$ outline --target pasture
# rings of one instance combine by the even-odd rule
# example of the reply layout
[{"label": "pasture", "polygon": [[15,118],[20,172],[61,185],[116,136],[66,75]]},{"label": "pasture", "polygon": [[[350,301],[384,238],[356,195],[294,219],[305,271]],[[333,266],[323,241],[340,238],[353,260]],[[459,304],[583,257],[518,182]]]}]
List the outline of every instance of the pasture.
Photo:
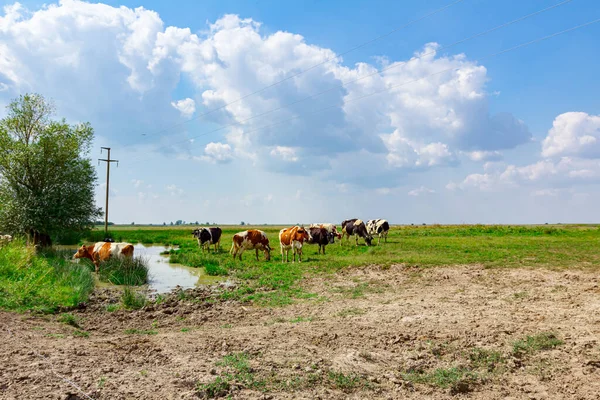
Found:
[{"label": "pasture", "polygon": [[[327,255],[317,255],[317,245],[304,245],[304,263],[282,263],[277,236],[281,226],[224,226],[220,252],[203,252],[191,234],[194,227],[112,226],[114,240],[178,246],[168,255],[171,261],[200,269],[223,280],[223,284],[178,291],[146,301],[127,288],[127,307],[119,290],[98,286],[83,307],[58,314],[29,315],[0,311],[0,323],[5,333],[0,361],[5,366],[0,385],[7,398],[34,398],[41,393],[57,396],[81,395],[78,391],[46,370],[52,366],[57,373],[74,381],[91,399],[128,398],[166,398],[176,392],[179,398],[295,399],[300,398],[446,399],[539,398],[594,398],[600,390],[599,302],[600,230],[594,225],[490,226],[392,226],[387,243],[370,247],[336,242],[327,246]],[[258,263],[252,250],[245,252],[242,263],[229,255],[232,234],[252,227],[267,232],[273,251],[268,263],[260,251]],[[89,242],[103,237],[103,232],[92,231]]]}]

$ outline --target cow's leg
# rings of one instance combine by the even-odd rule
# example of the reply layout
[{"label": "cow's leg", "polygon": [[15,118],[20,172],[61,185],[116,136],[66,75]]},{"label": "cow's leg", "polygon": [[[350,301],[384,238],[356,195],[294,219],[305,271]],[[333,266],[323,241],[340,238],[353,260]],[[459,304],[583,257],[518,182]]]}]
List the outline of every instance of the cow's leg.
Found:
[{"label": "cow's leg", "polygon": [[282,263],[284,263],[285,262],[284,257],[284,248],[282,244],[280,244],[281,255],[282,259]]},{"label": "cow's leg", "polygon": [[325,254],[326,245],[324,245],[322,246],[323,254],[324,256]]},{"label": "cow's leg", "polygon": [[381,235],[381,233],[378,237],[378,245],[380,245]]},{"label": "cow's leg", "polygon": [[299,262],[302,262],[302,248],[300,248],[299,251]]},{"label": "cow's leg", "polygon": [[255,251],[256,256],[256,260],[259,261],[258,252],[258,248],[256,248]]},{"label": "cow's leg", "polygon": [[355,241],[357,247],[358,245],[358,235],[355,235]]}]

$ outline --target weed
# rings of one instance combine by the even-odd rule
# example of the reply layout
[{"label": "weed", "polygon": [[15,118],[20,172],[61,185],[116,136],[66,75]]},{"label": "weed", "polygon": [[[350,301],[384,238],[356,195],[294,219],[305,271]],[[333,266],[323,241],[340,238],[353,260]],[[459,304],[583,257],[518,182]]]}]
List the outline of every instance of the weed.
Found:
[{"label": "weed", "polygon": [[99,388],[103,388],[106,382],[106,378],[105,377],[101,377],[98,381],[97,383],[97,387]]},{"label": "weed", "polygon": [[552,349],[558,346],[563,344],[564,342],[557,338],[555,334],[550,332],[551,333],[542,333],[532,336],[528,336],[524,339],[518,340],[513,343],[513,354],[517,356],[526,354],[530,354],[539,351]]},{"label": "weed", "polygon": [[45,335],[48,337],[55,338],[65,338],[65,335],[64,334],[60,334],[50,333]]},{"label": "weed", "polygon": [[158,334],[158,331],[154,330],[141,330],[133,328],[129,328],[131,329],[127,329],[123,332],[126,334],[130,334],[149,335],[154,335]]},{"label": "weed", "polygon": [[336,314],[338,316],[343,318],[351,316],[355,316],[364,315],[366,312],[366,310],[358,308],[348,308],[350,309],[345,309]]},{"label": "weed", "polygon": [[59,316],[58,320],[62,323],[78,328],[80,327],[78,322],[78,318],[72,314],[68,313],[64,313]]},{"label": "weed", "polygon": [[295,323],[308,322],[312,322],[314,318],[312,317],[305,317],[299,316],[299,317],[292,319],[288,322]]},{"label": "weed", "polygon": [[221,328],[228,329],[232,328],[234,326],[231,324],[225,324],[221,326]]},{"label": "weed", "polygon": [[480,348],[472,348],[468,356],[471,362],[474,367],[479,368],[485,368],[489,372],[494,371],[499,365],[504,363],[505,360],[501,353],[497,351]]},{"label": "weed", "polygon": [[83,331],[78,329],[73,331],[73,336],[77,337],[81,337],[88,338],[90,334],[86,331]]},{"label": "weed", "polygon": [[528,297],[529,296],[527,292],[516,292],[518,293],[514,293],[513,296],[516,299],[523,299]]},{"label": "weed", "polygon": [[148,371],[146,370],[141,370],[140,372],[140,376],[141,375],[145,377],[148,375]]},{"label": "weed", "polygon": [[107,312],[112,312],[116,311],[121,308],[121,305],[119,304],[107,304],[105,308]]},{"label": "weed", "polygon": [[427,384],[427,385],[442,388],[455,388],[462,384],[466,384],[467,385],[477,383],[480,379],[476,373],[466,368],[453,367],[448,369],[440,368],[428,373],[422,372],[409,372],[403,374],[403,378],[409,382]]},{"label": "weed", "polygon": [[142,294],[137,292],[129,286],[125,286],[121,299],[122,304],[124,308],[129,309],[140,309],[145,306],[146,302],[146,297]]},{"label": "weed", "polygon": [[225,379],[221,377],[217,377],[213,382],[205,384],[198,383],[196,388],[198,392],[203,392],[207,398],[211,398],[224,397],[229,391],[231,385],[229,380]]},{"label": "weed", "polygon": [[182,327],[180,331],[183,332],[189,332],[190,330],[190,328],[184,327],[183,329]]},{"label": "weed", "polygon": [[354,374],[348,374],[348,375],[338,372],[330,371],[328,374],[328,378],[331,384],[338,389],[343,391],[347,393],[352,391],[360,387],[369,388],[369,382],[365,379],[358,375]]}]

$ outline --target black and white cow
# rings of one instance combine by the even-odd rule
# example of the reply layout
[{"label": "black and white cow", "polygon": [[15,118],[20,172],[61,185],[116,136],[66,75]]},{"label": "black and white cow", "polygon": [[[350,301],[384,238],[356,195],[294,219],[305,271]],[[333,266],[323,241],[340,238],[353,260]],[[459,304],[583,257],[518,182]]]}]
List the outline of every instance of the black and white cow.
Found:
[{"label": "black and white cow", "polygon": [[328,231],[326,228],[312,227],[308,229],[311,237],[308,243],[313,244],[318,244],[319,248],[317,253],[320,254],[322,249],[324,255],[325,253],[325,246],[328,244],[333,244],[335,236],[334,236],[333,232]]},{"label": "black and white cow", "polygon": [[198,241],[199,246],[203,249],[209,250],[211,244],[215,246],[215,253],[218,249],[220,243],[222,232],[221,228],[217,227],[213,227],[207,228],[202,227],[194,230],[192,234]]},{"label": "black and white cow", "polygon": [[364,239],[367,246],[370,246],[373,238],[368,232],[365,224],[362,220],[358,219],[350,219],[342,222],[342,238],[339,243],[342,244],[344,236],[347,236],[349,241],[350,236],[355,236],[356,240],[356,245],[358,245],[358,238],[360,237]]},{"label": "black and white cow", "polygon": [[366,225],[368,233],[373,236],[378,235],[378,245],[383,236],[386,244],[387,242],[387,237],[390,227],[388,221],[384,219],[377,219],[373,220],[369,220]]}]

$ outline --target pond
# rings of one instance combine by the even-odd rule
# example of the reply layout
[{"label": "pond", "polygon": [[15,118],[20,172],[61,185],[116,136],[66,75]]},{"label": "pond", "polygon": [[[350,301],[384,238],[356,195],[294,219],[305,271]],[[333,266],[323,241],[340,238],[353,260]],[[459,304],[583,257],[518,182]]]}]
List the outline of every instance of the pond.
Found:
[{"label": "pond", "polygon": [[176,264],[169,263],[169,257],[159,254],[170,248],[163,246],[145,246],[137,243],[134,247],[134,255],[143,257],[147,262],[149,270],[149,287],[153,292],[160,293],[166,293],[179,286],[185,289],[204,284],[212,284],[218,282],[220,278],[207,275],[203,268],[194,268]]}]

